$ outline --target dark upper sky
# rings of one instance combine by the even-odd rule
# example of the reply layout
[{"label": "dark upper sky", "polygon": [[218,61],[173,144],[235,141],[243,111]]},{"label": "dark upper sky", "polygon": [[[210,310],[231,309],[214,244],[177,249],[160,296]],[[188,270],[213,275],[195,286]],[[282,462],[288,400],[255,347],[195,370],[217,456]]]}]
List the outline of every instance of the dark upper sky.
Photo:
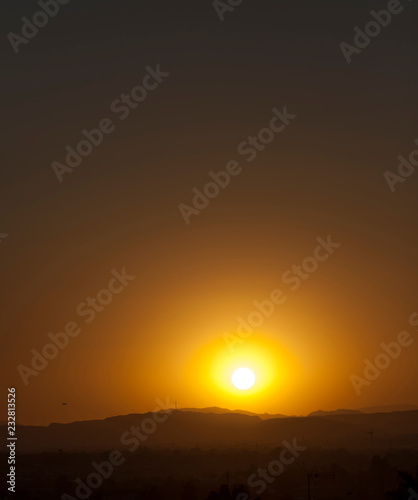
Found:
[{"label": "dark upper sky", "polygon": [[[416,403],[416,347],[414,343],[372,384],[357,396],[349,377],[363,374],[363,358],[374,358],[401,330],[414,331],[408,320],[417,307],[417,246],[418,173],[414,172],[391,192],[383,173],[397,171],[399,154],[408,157],[417,146],[417,4],[401,0],[402,11],[348,64],[340,48],[341,41],[353,44],[355,26],[362,28],[372,19],[370,11],[388,8],[386,2],[245,0],[220,20],[211,1],[69,1],[16,55],[6,34],[22,32],[22,15],[31,18],[40,9],[35,2],[4,0],[1,18],[2,87],[3,107],[0,231],[0,275],[2,294],[2,379],[20,389],[21,421],[37,423],[98,417],[151,409],[155,398],[173,397],[183,406],[237,406],[257,411],[301,413],[323,408],[404,402]],[[290,289],[282,274],[313,254],[317,238],[330,236],[342,246],[274,312],[250,338],[257,346],[275,345],[293,361],[264,392],[247,401],[221,390],[201,366],[195,371],[200,358],[210,365],[212,353],[224,349],[223,332],[236,330],[237,316],[246,317],[275,288]],[[31,366],[31,349],[43,350],[49,332],[58,332],[73,319],[83,325],[81,334],[25,387],[17,370],[17,365]],[[66,145],[77,147],[83,129],[91,130],[108,117],[116,129],[60,183],[50,164],[64,161]],[[223,170],[234,159],[243,169],[187,226],[177,206],[182,203],[192,206],[193,188],[203,189],[213,171]],[[78,304],[108,285],[112,270],[125,268],[136,279],[88,324],[75,312]],[[149,67],[159,66],[168,76],[123,120],[111,108],[112,103],[141,83]],[[296,116],[250,163],[236,148],[270,124],[274,109],[284,110]],[[57,405],[63,398],[71,401],[67,414]]]}]

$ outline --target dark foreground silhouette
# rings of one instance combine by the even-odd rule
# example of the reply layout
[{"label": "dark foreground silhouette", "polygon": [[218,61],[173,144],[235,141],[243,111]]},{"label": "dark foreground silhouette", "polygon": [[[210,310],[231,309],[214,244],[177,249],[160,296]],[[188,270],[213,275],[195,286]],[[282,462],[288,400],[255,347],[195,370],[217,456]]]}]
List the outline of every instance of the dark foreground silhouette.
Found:
[{"label": "dark foreground silhouette", "polygon": [[[277,471],[269,464],[276,463],[284,448],[209,449],[205,450],[195,448],[188,450],[140,448],[125,458],[124,463],[110,471],[103,468],[109,457],[109,452],[85,453],[68,453],[64,452],[18,455],[17,493],[8,495],[2,484],[2,498],[41,500],[57,499],[126,500],[248,500],[263,499],[294,500],[307,498],[308,473],[310,477],[311,498],[315,499],[398,500],[415,500],[414,491],[418,491],[418,478],[417,474],[418,450],[394,450],[378,454],[340,450],[307,449],[292,463],[283,467],[283,471],[277,476],[270,475],[269,470]],[[97,482],[98,475],[90,476],[97,470],[105,472],[106,477]],[[1,456],[1,463],[5,465],[5,456]],[[76,494],[77,488],[80,484],[84,486]],[[102,469],[95,468],[93,464],[101,465]]]},{"label": "dark foreground silhouette", "polygon": [[[10,493],[5,480],[0,487],[1,499],[28,500],[254,500],[318,500],[354,499],[359,500],[418,500],[418,411],[367,414],[334,412],[306,417],[261,418],[257,416],[237,413],[206,413],[183,411],[165,411],[161,412],[114,417],[99,421],[77,422],[69,424],[52,424],[46,427],[17,426],[16,493]],[[0,453],[0,472],[4,479],[8,471],[7,455]]]}]

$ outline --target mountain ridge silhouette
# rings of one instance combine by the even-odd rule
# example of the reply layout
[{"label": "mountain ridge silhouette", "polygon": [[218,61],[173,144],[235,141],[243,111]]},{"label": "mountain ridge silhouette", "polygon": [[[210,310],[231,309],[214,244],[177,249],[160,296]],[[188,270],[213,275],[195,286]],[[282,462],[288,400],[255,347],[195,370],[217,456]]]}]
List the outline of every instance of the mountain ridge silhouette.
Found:
[{"label": "mountain ridge silhouette", "polygon": [[[280,447],[285,439],[290,443],[295,439],[304,446],[331,448],[368,448],[370,444],[369,432],[373,429],[373,445],[377,448],[388,448],[393,445],[406,448],[418,446],[418,410],[369,414],[355,413],[343,414],[335,413],[318,416],[286,417],[264,419],[257,415],[248,415],[237,413],[209,413],[194,411],[171,410],[165,421],[157,424],[154,432],[147,436],[139,445],[143,447],[190,448],[194,447],[211,448],[269,446]],[[19,450],[26,452],[53,451],[60,449],[67,451],[126,449],[121,440],[122,435],[129,432],[132,427],[140,427],[143,420],[154,417],[152,412],[110,417],[103,420],[95,420],[66,423],[53,423],[47,426],[18,426]]]}]

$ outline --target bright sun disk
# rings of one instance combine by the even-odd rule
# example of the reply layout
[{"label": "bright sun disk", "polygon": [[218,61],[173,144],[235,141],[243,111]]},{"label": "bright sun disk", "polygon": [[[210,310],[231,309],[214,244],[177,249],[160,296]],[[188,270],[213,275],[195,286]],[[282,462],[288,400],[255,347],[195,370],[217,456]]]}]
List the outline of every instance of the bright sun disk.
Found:
[{"label": "bright sun disk", "polygon": [[232,382],[235,387],[241,390],[246,390],[250,388],[254,385],[255,381],[255,376],[251,369],[245,368],[240,368],[235,370],[232,376]]}]

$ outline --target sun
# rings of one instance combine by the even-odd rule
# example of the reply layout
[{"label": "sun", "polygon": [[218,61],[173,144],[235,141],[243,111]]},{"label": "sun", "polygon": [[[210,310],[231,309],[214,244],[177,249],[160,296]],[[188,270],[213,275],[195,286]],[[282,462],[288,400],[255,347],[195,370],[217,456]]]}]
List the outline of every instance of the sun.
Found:
[{"label": "sun", "polygon": [[232,376],[232,382],[234,386],[238,389],[242,390],[246,390],[250,388],[254,385],[255,381],[255,376],[252,370],[243,367],[235,370]]}]

